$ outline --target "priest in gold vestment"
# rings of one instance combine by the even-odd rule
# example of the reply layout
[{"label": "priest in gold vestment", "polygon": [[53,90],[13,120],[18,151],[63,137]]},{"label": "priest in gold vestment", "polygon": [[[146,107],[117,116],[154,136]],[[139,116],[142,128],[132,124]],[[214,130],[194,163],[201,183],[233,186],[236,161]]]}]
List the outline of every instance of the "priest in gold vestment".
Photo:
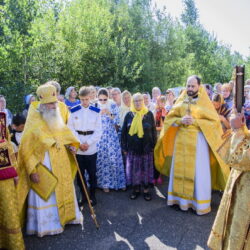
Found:
[{"label": "priest in gold vestment", "polygon": [[[58,107],[60,111],[61,116],[65,124],[67,124],[70,114],[69,110],[65,103],[58,100],[58,96],[60,95],[61,87],[59,83],[55,81],[49,81],[44,84],[45,85],[51,85],[55,87],[56,89],[56,94],[58,102]],[[37,109],[40,103],[40,101],[35,101],[31,103],[31,105],[34,111],[34,108]]]},{"label": "priest in gold vestment", "polygon": [[0,249],[19,250],[24,249],[24,245],[21,228],[19,216],[17,197],[16,186],[18,179],[16,169],[17,165],[14,151],[8,135],[7,126],[6,114],[0,111]]},{"label": "priest in gold vestment", "polygon": [[[78,148],[79,143],[70,130],[65,124],[61,116],[56,95],[56,90],[54,86],[46,84],[41,86],[37,89],[37,94],[40,100],[40,102],[37,108],[31,104],[21,142],[18,157],[18,163],[20,170],[20,180],[18,185],[18,189],[20,208],[23,208],[26,198],[28,200],[26,229],[28,234],[36,234],[40,236],[57,234],[62,232],[65,224],[70,223],[82,223],[82,216],[77,203],[75,193],[73,182],[76,172],[76,163],[74,158],[68,148],[74,149]],[[39,183],[39,176],[37,172],[37,166],[42,163],[58,180],[55,190],[51,195],[47,201],[39,197],[30,187],[31,182]]]},{"label": "priest in gold vestment", "polygon": [[244,125],[244,116],[242,111],[242,114],[233,114],[230,119],[231,125],[234,131],[231,136],[227,138],[218,151],[224,160],[230,165],[231,169],[230,175],[220,205],[208,242],[209,247],[214,250],[250,250],[250,133]]},{"label": "priest in gold vestment", "polygon": [[162,174],[169,175],[168,202],[168,206],[177,205],[183,210],[187,210],[192,207],[199,216],[210,212],[211,194],[211,188],[223,190],[229,173],[229,169],[219,156],[216,151],[221,143],[221,137],[223,133],[219,117],[208,96],[204,88],[200,83],[200,78],[196,76],[190,76],[187,81],[186,89],[181,95],[165,119],[163,128],[155,148],[155,166]]}]

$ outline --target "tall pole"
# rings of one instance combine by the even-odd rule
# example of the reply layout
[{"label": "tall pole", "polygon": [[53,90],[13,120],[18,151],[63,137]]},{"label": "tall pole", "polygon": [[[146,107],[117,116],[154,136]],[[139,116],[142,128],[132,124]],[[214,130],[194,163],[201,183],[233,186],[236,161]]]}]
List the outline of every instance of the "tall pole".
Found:
[{"label": "tall pole", "polygon": [[97,221],[95,212],[91,204],[91,203],[88,193],[86,186],[84,182],[83,177],[80,170],[75,154],[72,153],[73,156],[75,160],[77,168],[78,173],[82,184],[83,190],[86,196],[87,200],[91,215],[92,219],[93,219],[97,229],[99,229],[99,225]]}]

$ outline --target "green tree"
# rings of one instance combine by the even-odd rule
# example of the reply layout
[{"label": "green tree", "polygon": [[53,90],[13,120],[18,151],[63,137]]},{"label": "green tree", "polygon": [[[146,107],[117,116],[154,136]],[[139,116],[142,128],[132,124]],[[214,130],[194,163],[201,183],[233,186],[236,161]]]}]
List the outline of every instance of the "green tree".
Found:
[{"label": "green tree", "polygon": [[7,98],[10,109],[22,109],[23,98],[25,94],[32,89],[29,85],[28,63],[29,59],[29,49],[32,45],[33,38],[30,35],[29,30],[33,21],[36,16],[37,6],[37,0],[22,0],[18,1],[12,0],[6,0],[1,2],[1,19],[0,29],[3,36],[1,37],[0,60],[0,81],[1,91]]},{"label": "green tree", "polygon": [[88,85],[106,86],[110,85],[133,91],[150,91],[153,86],[158,86],[163,90],[171,87],[183,85],[188,75],[197,74],[201,76],[204,82],[212,83],[217,82],[228,82],[231,78],[234,64],[246,64],[246,71],[250,71],[250,58],[244,60],[238,52],[231,53],[231,48],[221,43],[199,23],[199,15],[194,0],[183,0],[185,8],[180,20],[173,19],[166,13],[167,9],[162,11],[153,6],[151,0],[10,0],[0,0],[0,93],[6,95],[9,108],[16,111],[21,111],[24,95],[35,91],[37,86],[51,79],[58,80],[64,89],[71,85],[77,86]]},{"label": "green tree", "polygon": [[194,0],[183,0],[184,7],[184,11],[181,16],[181,21],[187,26],[191,25],[192,26],[196,26],[194,25],[198,24],[199,15],[198,13],[198,9],[196,8]]}]

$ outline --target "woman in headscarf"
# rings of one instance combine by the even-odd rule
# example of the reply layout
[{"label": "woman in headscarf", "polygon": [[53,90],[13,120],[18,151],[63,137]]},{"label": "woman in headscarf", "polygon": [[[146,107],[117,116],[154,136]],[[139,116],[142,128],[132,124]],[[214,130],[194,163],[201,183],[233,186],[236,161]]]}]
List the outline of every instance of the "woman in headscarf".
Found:
[{"label": "woman in headscarf", "polygon": [[65,93],[65,103],[68,107],[69,109],[81,103],[79,99],[77,99],[77,93],[75,89],[75,87],[71,86],[69,87],[68,87]]},{"label": "woman in headscarf", "polygon": [[22,113],[25,118],[27,118],[27,114],[28,114],[29,107],[31,103],[32,102],[36,100],[34,95],[30,94],[28,95],[26,95],[25,98],[25,108]]},{"label": "woman in headscarf", "polygon": [[[159,136],[164,123],[165,116],[167,115],[166,104],[167,101],[166,96],[160,95],[157,99],[155,111],[154,117],[155,115],[155,120],[157,135],[157,139]],[[162,178],[159,172],[154,167],[154,184],[162,184],[163,182]]]},{"label": "woman in headscarf", "polygon": [[233,97],[232,99],[233,94],[232,91],[233,93],[232,85],[229,83],[224,83],[221,88],[221,93],[224,99],[224,101],[227,106],[227,108],[231,109],[233,106]]},{"label": "woman in headscarf", "polygon": [[115,126],[119,124],[119,120],[118,109],[117,105],[113,102],[109,100],[108,90],[104,88],[100,88],[98,92],[98,105],[101,109],[102,129],[102,136],[97,146],[98,151],[97,156],[97,173],[96,171],[97,179],[97,183],[98,187],[104,189],[104,192],[109,192],[110,189],[116,189],[114,190],[122,189],[126,189],[126,181],[123,161],[122,157],[120,144]]},{"label": "woman in headscarf", "polygon": [[167,101],[165,96],[159,96],[157,99],[156,107],[155,112],[155,117],[156,129],[158,133],[159,134],[163,125],[164,120],[167,113],[165,106],[166,106],[166,101]]},{"label": "woman in headscarf", "polygon": [[175,96],[175,94],[173,90],[172,89],[168,89],[166,92],[166,99],[167,99],[165,108],[167,113],[168,114],[174,104]]},{"label": "woman in headscarf", "polygon": [[144,100],[144,104],[148,109],[149,110],[154,114],[155,112],[155,104],[151,101],[151,97],[149,93],[144,93],[143,96]]},{"label": "woman in headscarf", "polygon": [[127,155],[126,170],[127,184],[133,186],[133,191],[129,198],[136,199],[140,194],[141,185],[143,187],[143,193],[145,201],[149,201],[152,199],[151,195],[149,191],[149,185],[153,183],[154,175],[154,169],[153,152],[156,142],[156,130],[154,118],[153,113],[146,108],[144,104],[143,95],[139,93],[133,95],[132,100],[131,106],[131,110],[125,117],[122,129],[122,146],[123,152]]},{"label": "woman in headscarf", "polygon": [[229,109],[224,101],[224,99],[222,95],[220,94],[214,94],[212,98],[212,101],[215,108],[220,118],[220,119],[224,133],[227,129],[230,129],[229,117],[231,112],[231,109]]},{"label": "woman in headscarf", "polygon": [[124,126],[123,125],[124,119],[126,115],[130,110],[131,102],[132,97],[130,92],[126,90],[122,92],[121,96],[121,100],[120,117],[120,127]]},{"label": "woman in headscarf", "polygon": [[210,84],[204,84],[205,88],[210,100],[212,99],[213,91],[212,85]]}]

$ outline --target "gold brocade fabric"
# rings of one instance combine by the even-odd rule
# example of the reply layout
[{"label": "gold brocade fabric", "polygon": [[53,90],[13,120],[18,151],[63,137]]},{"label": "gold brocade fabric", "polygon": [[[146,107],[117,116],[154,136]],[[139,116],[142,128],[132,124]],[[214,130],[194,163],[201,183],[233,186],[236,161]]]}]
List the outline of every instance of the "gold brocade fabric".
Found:
[{"label": "gold brocade fabric", "polygon": [[0,249],[4,248],[10,250],[21,250],[25,248],[24,245],[20,223],[16,190],[13,178],[12,179],[4,180],[0,180]]},{"label": "gold brocade fabric", "polygon": [[176,155],[182,155],[182,157],[175,157],[174,170],[173,193],[173,195],[183,196],[183,197],[191,199],[193,198],[194,190],[195,167],[196,159],[196,144],[193,142],[197,141],[197,137],[199,130],[196,126],[189,126],[187,127],[180,127],[176,141],[176,146],[175,151]]},{"label": "gold brocade fabric", "polygon": [[[222,143],[222,138],[223,132],[219,117],[203,86],[200,86],[197,100],[189,105],[187,102],[187,96],[186,91],[183,92],[165,119],[163,128],[161,131],[160,137],[157,142],[154,153],[155,165],[159,172],[165,175],[169,175],[174,147],[179,148],[186,149],[185,151],[177,150],[175,157],[178,161],[175,165],[175,169],[178,169],[175,173],[174,177],[176,181],[176,176],[177,171],[183,173],[183,164],[187,163],[187,166],[185,175],[189,180],[189,184],[185,183],[186,192],[190,195],[193,189],[194,181],[194,173],[195,163],[194,165],[195,155],[192,151],[196,151],[197,131],[193,133],[189,126],[182,126],[181,121],[182,117],[186,115],[188,107],[189,106],[191,110],[191,114],[195,121],[191,127],[194,127],[203,133],[208,143],[210,150],[210,161],[212,181],[212,189],[224,190],[229,174],[229,167],[225,164],[216,151]],[[172,127],[173,124],[181,125],[178,127]],[[177,189],[184,189],[183,185]],[[182,132],[186,129],[186,133]]]},{"label": "gold brocade fabric", "polygon": [[74,192],[72,182],[77,171],[75,159],[65,146],[69,145],[79,148],[79,143],[68,127],[66,125],[61,129],[52,132],[42,118],[40,114],[34,106],[30,106],[29,112],[19,149],[18,157],[18,161],[20,176],[18,187],[18,197],[20,212],[20,214],[24,204],[28,193],[30,189],[30,180],[29,178],[30,174],[36,172],[36,167],[38,163],[42,163],[46,152],[48,151],[49,153],[53,174],[58,178],[58,183],[55,190],[60,220],[62,225],[75,218]]},{"label": "gold brocade fabric", "polygon": [[223,145],[219,151],[220,154],[227,163],[229,163],[232,168],[228,182],[222,198],[218,212],[208,241],[208,245],[211,249],[218,250],[250,250],[250,181],[250,150],[249,148],[250,144],[249,131],[240,130],[232,135]]},{"label": "gold brocade fabric", "polygon": [[[25,248],[24,245],[20,223],[18,205],[16,188],[14,182],[14,178],[9,178],[11,179],[0,180],[0,249],[17,250],[15,249],[21,250]],[[3,129],[7,132],[6,137],[4,141],[0,142],[0,149],[7,149],[11,166],[15,168],[17,167],[16,159],[14,151],[12,145],[10,141],[10,137],[7,127],[6,129],[6,124],[2,123],[0,126],[0,130]],[[0,134],[2,134],[2,131],[0,131]]]}]

